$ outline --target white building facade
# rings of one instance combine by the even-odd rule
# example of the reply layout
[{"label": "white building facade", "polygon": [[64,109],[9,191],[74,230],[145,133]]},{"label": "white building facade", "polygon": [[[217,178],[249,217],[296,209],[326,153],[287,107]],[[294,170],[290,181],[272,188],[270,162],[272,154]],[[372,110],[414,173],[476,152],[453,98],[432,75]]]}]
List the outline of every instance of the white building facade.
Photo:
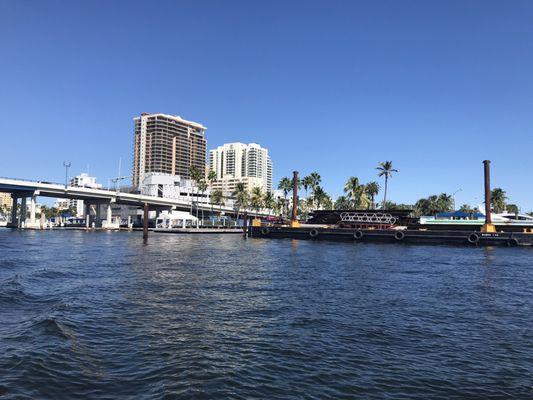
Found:
[{"label": "white building facade", "polygon": [[238,142],[225,144],[209,151],[209,170],[216,173],[217,179],[213,184],[212,188],[222,190],[226,195],[230,193],[234,190],[237,183],[244,183],[245,187],[250,190],[254,187],[260,187],[264,192],[272,190],[272,175],[273,171],[272,162],[267,149],[255,143],[246,144]]},{"label": "white building facade", "polygon": [[[81,173],[71,179],[69,185],[75,187],[83,187],[95,189],[102,189],[102,185],[96,182],[97,178],[90,175],[86,173]],[[84,201],[77,199],[62,199],[63,202],[68,202],[65,208],[65,203],[61,204],[62,208],[58,207],[60,209],[68,209],[70,206],[76,210],[76,216],[80,218],[84,217]]]}]

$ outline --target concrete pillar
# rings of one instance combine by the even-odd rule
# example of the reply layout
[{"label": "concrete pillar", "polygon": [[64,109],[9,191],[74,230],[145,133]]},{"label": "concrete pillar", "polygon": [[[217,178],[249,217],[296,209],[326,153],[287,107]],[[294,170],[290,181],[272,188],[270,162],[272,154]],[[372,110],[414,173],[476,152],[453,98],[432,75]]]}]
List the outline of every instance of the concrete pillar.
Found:
[{"label": "concrete pillar", "polygon": [[11,216],[11,226],[16,227],[18,226],[17,216],[17,212],[18,198],[13,194],[10,196],[12,197]]},{"label": "concrete pillar", "polygon": [[128,215],[127,219],[127,223],[128,229],[132,229],[131,215]]},{"label": "concrete pillar", "polygon": [[40,220],[40,227],[41,229],[45,229],[46,227],[46,217],[44,212],[42,210]]},{"label": "concrete pillar", "polygon": [[100,227],[102,226],[101,209],[101,204],[96,204],[96,214],[95,227]]},{"label": "concrete pillar", "polygon": [[33,195],[30,200],[30,223],[33,227],[35,225],[36,221],[36,197],[37,196]]},{"label": "concrete pillar", "polygon": [[107,205],[106,216],[106,221],[108,229],[111,225],[112,221],[112,211],[111,204],[109,204]]},{"label": "concrete pillar", "polygon": [[26,201],[26,197],[22,197],[21,200],[21,209],[19,223],[19,227],[23,227],[25,224],[26,220],[27,208]]},{"label": "concrete pillar", "polygon": [[89,227],[90,229],[90,204],[87,202],[85,202],[85,220],[87,230]]}]

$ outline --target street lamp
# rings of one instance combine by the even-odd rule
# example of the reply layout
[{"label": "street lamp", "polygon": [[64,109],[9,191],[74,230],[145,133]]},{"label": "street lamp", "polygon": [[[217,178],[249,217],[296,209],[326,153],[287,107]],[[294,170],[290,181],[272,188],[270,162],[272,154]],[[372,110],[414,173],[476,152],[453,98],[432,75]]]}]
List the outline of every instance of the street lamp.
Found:
[{"label": "street lamp", "polygon": [[454,211],[456,211],[455,195],[457,193],[463,190],[460,188],[458,189],[452,194],[453,204]]},{"label": "street lamp", "polygon": [[68,169],[71,165],[71,162],[69,161],[65,161],[64,160],[63,165],[65,168],[65,189],[67,188],[68,180]]}]

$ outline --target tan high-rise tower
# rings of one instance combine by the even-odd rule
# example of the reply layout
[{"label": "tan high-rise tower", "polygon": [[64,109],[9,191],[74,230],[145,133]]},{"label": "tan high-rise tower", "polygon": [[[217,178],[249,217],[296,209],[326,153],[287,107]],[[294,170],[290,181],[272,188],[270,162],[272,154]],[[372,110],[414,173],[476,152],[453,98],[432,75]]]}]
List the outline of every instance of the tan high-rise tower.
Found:
[{"label": "tan high-rise tower", "polygon": [[205,132],[207,128],[198,123],[185,120],[180,117],[158,113],[154,114],[143,113],[140,117],[135,117],[133,172],[133,184],[136,188],[142,181],[146,173],[153,172],[159,172],[179,175],[184,178],[190,178],[190,168],[194,166],[203,172],[205,168],[206,154],[206,145]]}]

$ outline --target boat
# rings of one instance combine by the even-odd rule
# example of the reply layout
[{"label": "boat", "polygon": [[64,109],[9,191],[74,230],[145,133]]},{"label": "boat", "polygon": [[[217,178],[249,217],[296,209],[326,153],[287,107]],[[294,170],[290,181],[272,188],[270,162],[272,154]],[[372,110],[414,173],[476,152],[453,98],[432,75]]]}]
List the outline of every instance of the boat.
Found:
[{"label": "boat", "polygon": [[[467,213],[460,211],[441,213],[434,216],[422,216],[418,223],[411,225],[410,229],[449,230],[466,230],[479,231],[485,223],[485,215],[479,212],[473,213]],[[506,232],[533,232],[533,216],[525,214],[506,212],[500,213],[491,213],[492,224],[495,225],[497,231]]]},{"label": "boat", "polygon": [[198,220],[199,219],[187,212],[174,210],[170,212],[165,210],[160,213],[156,220],[156,230],[169,230],[181,228],[183,229],[187,228],[198,227]]}]

